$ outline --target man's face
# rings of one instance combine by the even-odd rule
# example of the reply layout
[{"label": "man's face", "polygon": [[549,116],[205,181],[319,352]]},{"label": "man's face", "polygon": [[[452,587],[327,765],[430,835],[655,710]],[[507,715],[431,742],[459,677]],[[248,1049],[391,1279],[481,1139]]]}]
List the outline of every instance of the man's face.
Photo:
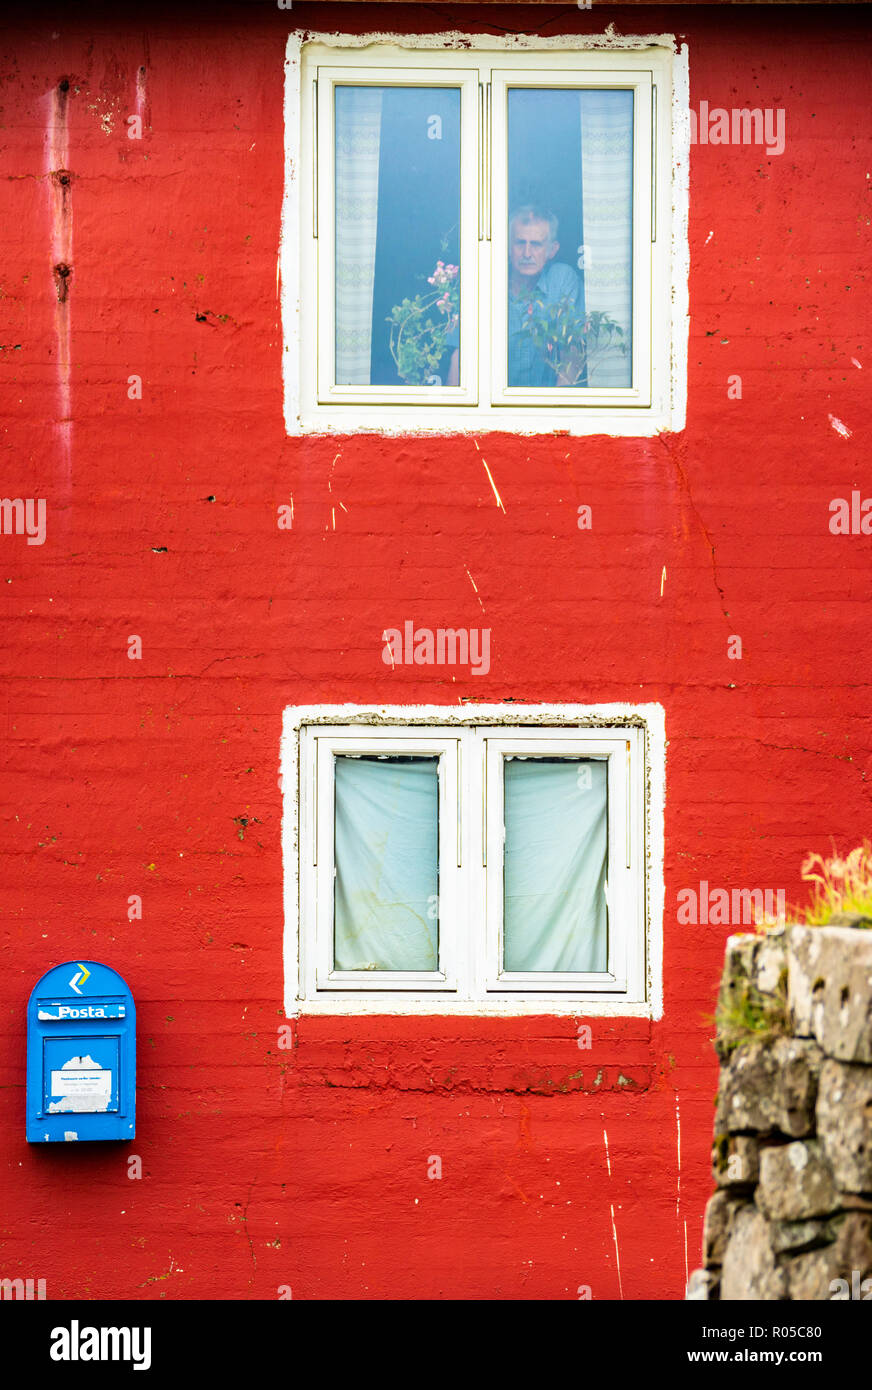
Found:
[{"label": "man's face", "polygon": [[510,258],[512,267],[517,274],[533,279],[538,276],[559,249],[559,243],[550,240],[549,225],[546,220],[536,220],[525,223],[516,220],[511,229],[510,246]]}]

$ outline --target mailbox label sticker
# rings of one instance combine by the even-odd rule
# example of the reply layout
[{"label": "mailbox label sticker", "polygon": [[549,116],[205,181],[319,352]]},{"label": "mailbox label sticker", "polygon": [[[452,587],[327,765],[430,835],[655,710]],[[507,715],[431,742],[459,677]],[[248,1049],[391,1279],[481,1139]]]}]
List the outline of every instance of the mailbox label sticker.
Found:
[{"label": "mailbox label sticker", "polygon": [[61,1098],[48,1105],[49,1113],[55,1113],[73,1111],[91,1113],[105,1111],[109,1105],[112,1088],[112,1071],[108,1068],[102,1068],[89,1056],[75,1056],[66,1061],[60,1070],[51,1070],[51,1095]]}]

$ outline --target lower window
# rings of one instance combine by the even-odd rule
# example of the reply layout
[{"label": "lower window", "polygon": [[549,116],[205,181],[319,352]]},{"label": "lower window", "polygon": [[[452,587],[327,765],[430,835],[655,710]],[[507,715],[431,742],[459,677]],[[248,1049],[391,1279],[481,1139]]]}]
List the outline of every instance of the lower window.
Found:
[{"label": "lower window", "polygon": [[652,733],[645,718],[618,726],[507,725],[494,719],[406,722],[396,715],[373,723],[371,714],[359,723],[301,719],[286,736],[285,762],[298,758],[297,894],[292,935],[296,981],[294,1003],[322,1001],[325,1008],[415,1011],[482,1005],[539,1007],[595,1000],[642,1005],[648,1000],[648,797]]}]

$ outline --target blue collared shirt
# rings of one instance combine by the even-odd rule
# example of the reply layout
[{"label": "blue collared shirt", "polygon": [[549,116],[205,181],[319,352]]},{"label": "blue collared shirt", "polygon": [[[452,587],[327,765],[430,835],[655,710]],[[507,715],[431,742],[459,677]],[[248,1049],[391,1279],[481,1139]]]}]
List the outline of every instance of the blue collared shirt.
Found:
[{"label": "blue collared shirt", "polygon": [[[561,262],[550,262],[542,271],[533,285],[517,297],[508,288],[508,386],[537,387],[557,386],[556,375],[528,335],[521,331],[528,314],[529,304],[538,302],[547,306],[565,298],[577,305],[580,291],[579,277],[571,267]],[[447,342],[447,347],[453,349],[459,345],[459,328],[455,327]]]},{"label": "blue collared shirt", "polygon": [[540,274],[533,286],[518,296],[508,292],[508,386],[543,387],[557,385],[556,374],[547,364],[541,352],[528,335],[521,332],[532,302],[536,314],[536,304],[549,305],[565,298],[577,305],[580,287],[578,277],[572,268],[564,263],[550,262]]}]

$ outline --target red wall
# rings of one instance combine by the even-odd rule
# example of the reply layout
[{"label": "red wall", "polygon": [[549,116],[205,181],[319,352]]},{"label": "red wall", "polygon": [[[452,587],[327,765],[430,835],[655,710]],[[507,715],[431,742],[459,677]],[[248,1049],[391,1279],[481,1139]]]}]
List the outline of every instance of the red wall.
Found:
[{"label": "red wall", "polygon": [[[283,1284],[298,1298],[577,1298],[678,1298],[698,1257],[716,1074],[708,1021],[727,928],[677,925],[676,894],[686,886],[785,887],[797,899],[803,851],[859,842],[867,828],[871,736],[865,632],[870,538],[830,535],[828,505],[868,479],[869,22],[861,8],[613,9],[300,5],[290,14],[266,5],[212,6],[190,19],[122,7],[90,18],[64,11],[7,29],[0,98],[2,495],[48,499],[46,544],[0,535],[5,735],[0,998],[0,1276],[46,1277],[49,1297],[274,1298]],[[472,439],[285,438],[276,271],[283,170],[283,58],[287,28],[443,28],[452,13],[471,30],[678,32],[689,45],[692,104],[785,108],[787,149],[777,158],[756,147],[694,147],[691,163],[691,325],[688,428],[653,440],[488,437],[481,447],[506,508],[500,511]],[[348,701],[456,703],[460,698],[538,702],[662,701],[668,730],[664,1019],[593,1022],[593,1050],[578,1051],[574,1020],[302,1019],[293,1052],[281,1051],[283,914],[278,755],[283,706]],[[138,1135],[132,1147],[26,1146],[24,1139],[25,1000],[37,977],[55,962],[103,959],[127,977],[139,1006]],[[407,617],[431,627],[491,626],[489,675],[383,665],[381,631]],[[143,65],[145,138],[126,138]],[[51,267],[62,257],[73,269],[61,304]],[[48,179],[67,141],[68,190]],[[294,530],[279,531],[276,507],[294,498]],[[576,529],[579,504],[593,506],[593,531]],[[127,921],[129,895],[142,895],[143,921]],[[726,659],[731,634],[743,637],[743,661]],[[727,399],[728,375],[742,375],[743,399]],[[142,1156],[142,1180],[128,1179],[128,1152]],[[127,659],[129,635],[142,636],[142,662]],[[429,1155],[442,1157],[442,1181],[427,1180]],[[130,375],[142,376],[142,401],[127,399]]]}]

